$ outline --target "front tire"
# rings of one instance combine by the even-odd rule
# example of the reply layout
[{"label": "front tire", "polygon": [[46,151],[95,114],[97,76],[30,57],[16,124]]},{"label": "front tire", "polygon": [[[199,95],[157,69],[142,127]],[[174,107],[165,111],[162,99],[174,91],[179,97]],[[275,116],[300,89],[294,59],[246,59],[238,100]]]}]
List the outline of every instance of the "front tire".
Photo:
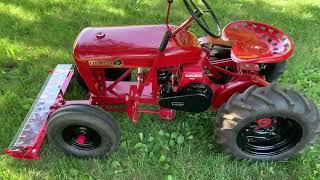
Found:
[{"label": "front tire", "polygon": [[252,86],[243,93],[234,95],[229,99],[227,103],[220,108],[217,115],[216,126],[215,130],[218,143],[222,145],[225,150],[240,159],[265,160],[286,160],[292,156],[302,152],[307,145],[314,143],[317,135],[320,131],[320,121],[318,109],[313,102],[306,100],[306,98],[295,91],[286,89],[282,90],[276,88],[272,86],[259,88],[256,86]]},{"label": "front tire", "polygon": [[110,154],[118,147],[120,139],[120,133],[118,125],[115,122],[110,114],[99,108],[89,105],[69,105],[61,108],[54,112],[50,118],[47,131],[48,138],[51,144],[55,145],[58,149],[62,150],[65,154],[72,155],[83,158],[90,157],[104,157]]}]

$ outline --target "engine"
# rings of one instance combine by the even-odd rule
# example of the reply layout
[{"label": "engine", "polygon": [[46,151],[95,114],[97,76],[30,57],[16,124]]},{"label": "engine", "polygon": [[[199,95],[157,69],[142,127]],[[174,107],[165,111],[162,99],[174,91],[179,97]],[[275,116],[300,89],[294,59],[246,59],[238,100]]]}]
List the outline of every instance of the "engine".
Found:
[{"label": "engine", "polygon": [[206,111],[210,107],[212,98],[213,98],[213,93],[210,87],[206,84],[204,79],[207,78],[203,74],[203,70],[201,66],[197,67],[193,66],[192,67],[184,66],[182,72],[180,75],[179,82],[180,87],[174,87],[170,82],[170,78],[173,74],[171,71],[167,70],[162,71],[158,71],[158,80],[161,85],[161,92],[159,100],[159,105],[164,108],[173,109],[188,112],[192,112],[197,113]]},{"label": "engine", "polygon": [[179,92],[173,93],[173,92],[172,88],[167,85],[163,86],[162,94],[159,101],[159,105],[162,107],[172,109],[188,112],[193,112],[197,113],[206,111],[210,106],[212,97],[213,97],[213,94],[210,88],[207,85],[195,83],[194,84],[190,84],[183,88],[178,91]]}]

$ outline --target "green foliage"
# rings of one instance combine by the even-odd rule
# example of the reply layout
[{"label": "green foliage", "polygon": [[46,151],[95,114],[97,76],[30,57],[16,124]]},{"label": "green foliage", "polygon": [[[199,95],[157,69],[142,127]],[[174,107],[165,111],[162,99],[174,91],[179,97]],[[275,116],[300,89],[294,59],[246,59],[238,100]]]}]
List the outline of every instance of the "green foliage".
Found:
[{"label": "green foliage", "polygon": [[[133,125],[128,119],[125,114],[115,113],[114,117],[118,120],[121,127],[121,144],[117,151],[108,158],[104,159],[79,159],[67,156],[56,150],[45,141],[42,153],[42,157],[39,161],[29,162],[13,159],[0,152],[0,179],[166,179],[170,180],[175,179],[320,179],[320,143],[308,149],[303,155],[296,157],[285,163],[240,161],[234,159],[223,151],[214,141],[213,130],[215,113],[192,114],[186,113],[179,113],[177,119],[172,122],[159,121],[157,117],[150,115],[141,115],[137,126]],[[73,63],[72,50],[74,41],[80,31],[87,26],[115,26],[139,24],[156,24],[164,22],[166,10],[166,0],[95,0],[91,1],[77,0],[2,0],[0,4],[0,125],[0,149],[7,147],[14,135],[47,76],[47,72],[59,63]],[[273,24],[288,33],[295,40],[296,51],[293,57],[289,61],[288,69],[279,83],[285,86],[291,85],[305,93],[320,105],[320,93],[319,89],[320,79],[320,40],[319,36],[320,28],[320,4],[318,0],[246,0],[242,1],[234,0],[225,1],[216,0],[211,2],[223,26],[234,20],[245,19],[251,19]],[[189,16],[182,1],[175,1],[172,8],[171,24],[179,24]],[[67,96],[71,98],[85,98],[85,93],[79,90],[78,85],[73,81]],[[198,35],[205,34],[194,24],[192,30]]]}]

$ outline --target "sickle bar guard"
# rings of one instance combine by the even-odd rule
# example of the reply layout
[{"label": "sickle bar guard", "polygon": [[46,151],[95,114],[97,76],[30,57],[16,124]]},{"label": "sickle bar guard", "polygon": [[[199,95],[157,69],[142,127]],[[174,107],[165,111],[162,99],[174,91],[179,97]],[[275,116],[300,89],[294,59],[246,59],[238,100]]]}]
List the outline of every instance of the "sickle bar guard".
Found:
[{"label": "sickle bar guard", "polygon": [[61,64],[56,66],[55,70],[49,75],[46,81],[38,95],[25,119],[21,125],[19,130],[16,134],[9,147],[3,151],[13,157],[21,159],[32,160],[39,159],[40,157],[39,153],[40,147],[46,134],[47,122],[49,116],[54,109],[58,105],[64,104],[63,98],[62,98],[72,77],[73,73],[71,69],[73,65],[67,64]]}]

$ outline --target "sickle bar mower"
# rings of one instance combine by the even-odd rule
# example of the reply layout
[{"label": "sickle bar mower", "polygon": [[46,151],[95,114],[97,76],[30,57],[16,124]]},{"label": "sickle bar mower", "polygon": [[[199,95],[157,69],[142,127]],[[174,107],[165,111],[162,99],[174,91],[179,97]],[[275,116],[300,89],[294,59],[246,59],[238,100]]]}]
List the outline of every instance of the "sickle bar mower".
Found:
[{"label": "sickle bar mower", "polygon": [[8,148],[4,150],[7,154],[16,158],[30,160],[39,159],[40,157],[39,153],[40,147],[46,134],[47,122],[49,116],[55,109],[60,104],[64,104],[63,96],[72,77],[73,73],[71,69],[73,65],[67,64],[60,64],[51,72],[33,104],[23,123],[21,125],[13,140]]}]

